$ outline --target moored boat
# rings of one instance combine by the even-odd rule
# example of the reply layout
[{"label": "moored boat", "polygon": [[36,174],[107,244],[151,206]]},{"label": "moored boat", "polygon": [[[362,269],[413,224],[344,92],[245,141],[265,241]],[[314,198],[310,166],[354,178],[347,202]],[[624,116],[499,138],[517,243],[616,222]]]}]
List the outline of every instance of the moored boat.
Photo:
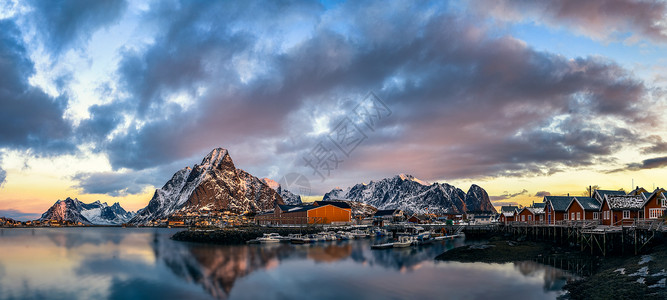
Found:
[{"label": "moored boat", "polygon": [[393,247],[396,248],[401,248],[408,247],[412,244],[413,240],[413,237],[409,236],[400,236],[397,241],[393,243]]}]

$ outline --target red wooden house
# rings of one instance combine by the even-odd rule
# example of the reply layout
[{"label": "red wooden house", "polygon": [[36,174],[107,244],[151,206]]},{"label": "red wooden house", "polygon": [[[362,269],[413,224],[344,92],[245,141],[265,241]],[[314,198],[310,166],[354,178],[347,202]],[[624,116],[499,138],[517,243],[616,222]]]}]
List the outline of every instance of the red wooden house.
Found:
[{"label": "red wooden house", "polygon": [[531,224],[535,224],[544,223],[544,209],[542,208],[530,207],[525,207],[518,213],[517,217],[518,217],[517,221],[521,222],[525,222]]},{"label": "red wooden house", "polygon": [[499,221],[500,222],[504,224],[515,221],[515,216],[517,215],[518,211],[518,206],[501,206],[500,212]]},{"label": "red wooden house", "polygon": [[588,197],[574,197],[570,203],[567,209],[568,220],[599,220],[600,203],[596,199]]},{"label": "red wooden house", "polygon": [[657,189],[647,197],[643,206],[642,210],[644,219],[656,219],[660,218],[664,215],[667,208],[667,199],[665,196],[665,189]]},{"label": "red wooden house", "polygon": [[639,213],[644,206],[644,197],[640,195],[605,195],[600,210],[603,225],[611,225],[615,226],[630,223],[639,218]]},{"label": "red wooden house", "polygon": [[545,209],[544,207],[546,222],[548,224],[556,224],[556,222],[563,220],[567,220],[567,209],[574,197],[566,196],[544,196]]}]

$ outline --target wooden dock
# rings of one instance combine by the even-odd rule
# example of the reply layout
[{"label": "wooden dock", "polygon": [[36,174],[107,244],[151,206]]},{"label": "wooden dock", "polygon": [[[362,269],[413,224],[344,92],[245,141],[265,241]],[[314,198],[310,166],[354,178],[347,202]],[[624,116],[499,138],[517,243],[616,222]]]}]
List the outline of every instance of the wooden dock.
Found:
[{"label": "wooden dock", "polygon": [[561,221],[556,224],[530,223],[524,222],[512,222],[506,225],[467,225],[462,231],[467,234],[479,235],[484,232],[490,233],[501,232],[529,240],[546,241],[578,247],[582,251],[588,251],[592,254],[600,254],[605,256],[611,252],[626,254],[633,253],[637,255],[651,243],[667,236],[667,226],[662,220],[636,220],[611,226],[600,225],[598,221],[585,220],[581,221]]}]

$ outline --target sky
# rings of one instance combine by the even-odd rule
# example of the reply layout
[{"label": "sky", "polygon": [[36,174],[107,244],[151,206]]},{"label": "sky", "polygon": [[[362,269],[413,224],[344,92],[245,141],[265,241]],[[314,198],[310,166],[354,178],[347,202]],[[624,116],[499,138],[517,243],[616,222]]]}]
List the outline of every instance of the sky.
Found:
[{"label": "sky", "polygon": [[472,183],[485,187],[495,206],[541,201],[544,195],[582,194],[589,185],[629,191],[636,185],[651,189],[664,186],[667,175],[667,123],[665,118],[667,75],[667,3],[660,1],[619,0],[601,1],[284,1],[30,1],[0,0],[0,215],[26,220],[37,217],[57,200],[71,197],[86,202],[118,202],[128,210],[139,210],[178,169],[196,164],[215,147],[227,148],[236,166],[260,178],[266,177],[291,184],[297,177],[305,199],[314,199],[332,189],[406,173],[428,182],[450,183],[466,191]]}]

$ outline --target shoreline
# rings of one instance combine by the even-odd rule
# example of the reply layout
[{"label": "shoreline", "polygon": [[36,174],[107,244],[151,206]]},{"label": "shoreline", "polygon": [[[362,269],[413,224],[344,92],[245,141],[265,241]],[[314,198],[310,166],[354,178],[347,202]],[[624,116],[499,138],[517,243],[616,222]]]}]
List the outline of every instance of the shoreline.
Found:
[{"label": "shoreline", "polygon": [[206,230],[189,230],[179,231],[170,238],[177,241],[227,245],[239,245],[244,244],[248,241],[260,237],[266,233],[277,233],[282,236],[286,236],[290,234],[314,234],[322,231],[321,228],[276,228],[254,227],[247,227],[243,228],[229,228]]},{"label": "shoreline", "polygon": [[500,236],[494,236],[486,243],[475,245],[469,245],[449,250],[439,255],[434,259],[442,261],[501,263],[524,261],[534,261],[539,262],[552,261],[556,258],[567,261],[585,262],[587,274],[579,274],[581,279],[569,282],[562,288],[566,293],[560,299],[667,299],[667,289],[664,284],[667,279],[667,244],[663,242],[658,243],[641,255],[600,257],[563,246],[558,246],[544,241],[515,241],[509,238]]}]

